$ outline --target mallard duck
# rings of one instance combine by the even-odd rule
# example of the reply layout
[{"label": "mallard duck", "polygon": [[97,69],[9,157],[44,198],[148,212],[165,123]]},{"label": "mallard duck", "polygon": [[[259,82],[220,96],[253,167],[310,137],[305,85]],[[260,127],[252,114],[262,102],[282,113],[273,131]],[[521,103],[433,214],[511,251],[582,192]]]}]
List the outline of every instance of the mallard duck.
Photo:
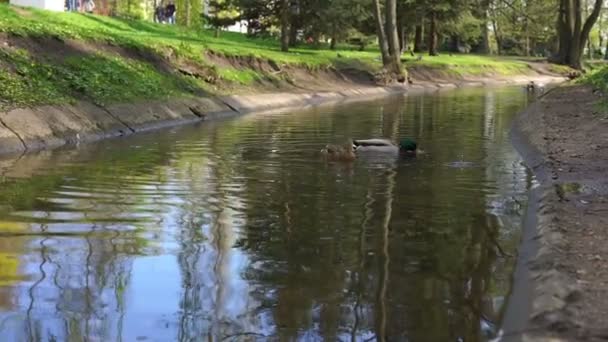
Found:
[{"label": "mallard duck", "polygon": [[356,159],[356,157],[352,143],[344,146],[329,144],[323,149],[321,150],[321,154],[325,156],[327,159],[335,161],[352,161]]},{"label": "mallard duck", "polygon": [[353,141],[353,145],[356,152],[388,153],[396,154],[403,153],[411,154],[415,154],[417,150],[417,145],[415,141],[406,138],[400,141],[399,145],[393,144],[390,140],[384,139],[377,139],[355,140]]},{"label": "mallard duck", "polygon": [[537,92],[535,91],[543,92],[544,90],[544,85],[542,84],[538,84],[533,81],[531,81],[531,82],[527,84],[526,89],[530,92]]}]

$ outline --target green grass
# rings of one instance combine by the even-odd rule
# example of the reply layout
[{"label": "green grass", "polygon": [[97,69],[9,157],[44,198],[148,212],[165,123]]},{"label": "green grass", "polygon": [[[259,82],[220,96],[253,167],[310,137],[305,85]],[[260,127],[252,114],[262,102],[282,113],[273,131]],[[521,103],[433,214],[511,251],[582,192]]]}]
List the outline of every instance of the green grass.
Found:
[{"label": "green grass", "polygon": [[[367,51],[358,51],[355,46],[340,45],[340,50],[336,51],[308,46],[294,48],[288,53],[281,52],[278,42],[273,39],[254,39],[238,33],[223,32],[220,38],[215,38],[213,31],[186,29],[181,27],[155,24],[151,22],[96,16],[78,13],[60,13],[31,9],[20,9],[0,3],[0,31],[12,35],[31,38],[39,37],[96,42],[162,56],[173,56],[170,63],[188,62],[212,73],[225,83],[236,87],[227,86],[223,91],[218,85],[206,83],[204,78],[196,78],[163,69],[141,59],[132,59],[101,51],[70,55],[62,61],[42,58],[24,51],[0,47],[0,109],[43,104],[61,103],[83,98],[101,104],[130,101],[144,99],[195,95],[205,91],[218,92],[245,87],[253,87],[261,78],[276,82],[275,76],[251,68],[214,65],[206,52],[229,56],[260,59],[278,64],[289,64],[313,70],[327,67],[352,68],[374,72],[382,68],[377,48],[372,47]],[[448,73],[458,75],[486,75],[490,74],[509,75],[528,73],[530,69],[524,60],[471,55],[459,55],[449,56],[445,54],[439,57],[424,57],[423,61],[406,60],[406,67],[422,67],[444,70]]]},{"label": "green grass", "polygon": [[256,81],[262,79],[264,76],[257,72],[253,70],[249,69],[245,69],[241,70],[228,67],[230,68],[219,68],[218,73],[222,79],[237,83],[241,85],[251,85]]},{"label": "green grass", "polygon": [[417,61],[415,57],[409,57],[405,59],[407,67],[421,67],[441,70],[452,74],[464,76],[499,75],[506,76],[527,74],[531,72],[529,65],[526,61],[519,59],[502,57],[482,56],[484,55],[456,54],[452,55],[447,54],[443,54],[433,57],[424,55],[422,61]]},{"label": "green grass", "polygon": [[[25,14],[17,13],[14,8],[0,4],[0,31],[23,36],[48,36],[109,42],[123,46],[130,46],[157,49],[170,47],[184,56],[200,59],[203,51],[209,49],[230,56],[249,56],[273,60],[280,63],[298,64],[311,67],[327,65],[331,65],[337,57],[336,51],[307,48],[293,48],[289,54],[281,52],[278,43],[271,39],[252,39],[237,33],[223,32],[220,38],[214,38],[213,31],[203,30],[191,30],[175,26],[161,25],[144,21],[137,21],[75,13],[56,13],[31,9]],[[379,66],[377,51],[358,51],[340,50],[339,53],[345,58],[360,59]]]},{"label": "green grass", "polygon": [[608,93],[608,66],[600,67],[596,68],[589,72],[577,82],[591,85],[605,93]]},{"label": "green grass", "polygon": [[604,60],[589,60],[585,61],[583,66],[584,66],[585,71],[590,72],[592,72],[608,67],[608,61]]},{"label": "green grass", "polygon": [[0,60],[10,65],[13,71],[7,68],[0,69],[0,109],[19,106],[23,107],[44,104],[55,104],[71,102],[77,99],[86,99],[101,105],[116,102],[124,102],[140,99],[177,96],[185,96],[196,91],[197,87],[196,80],[157,72],[150,64],[107,55],[94,55],[79,57],[68,57],[60,64],[35,61],[25,50],[13,50],[9,52],[0,50]]},{"label": "green grass", "polygon": [[[587,72],[580,78],[576,80],[576,84],[585,84],[590,85],[594,88],[600,90],[604,94],[608,94],[608,64],[603,61],[597,61],[591,65],[587,62],[585,66]],[[604,119],[607,118],[604,114],[608,112],[608,100],[604,96],[597,104],[598,111],[598,115],[603,115]]]}]

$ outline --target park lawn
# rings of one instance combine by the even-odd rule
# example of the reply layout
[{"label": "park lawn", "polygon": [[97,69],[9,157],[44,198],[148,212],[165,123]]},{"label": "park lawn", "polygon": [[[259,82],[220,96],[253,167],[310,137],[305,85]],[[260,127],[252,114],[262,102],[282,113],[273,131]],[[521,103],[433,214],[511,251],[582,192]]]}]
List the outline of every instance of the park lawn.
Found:
[{"label": "park lawn", "polygon": [[433,69],[437,69],[460,76],[479,76],[492,74],[504,76],[525,75],[531,72],[530,66],[524,59],[516,58],[488,56],[469,54],[449,54],[445,53],[438,56],[423,56],[422,60],[419,60],[415,57],[407,57],[404,59],[406,67],[420,67]]},{"label": "park lawn", "polygon": [[170,47],[182,55],[191,58],[201,58],[202,51],[209,50],[231,56],[250,56],[273,60],[278,63],[285,63],[311,67],[332,65],[339,53],[343,58],[358,59],[379,67],[378,55],[377,51],[341,50],[337,51],[309,48],[294,48],[288,53],[281,52],[277,41],[273,39],[254,39],[238,33],[223,32],[219,38],[214,37],[213,30],[189,29],[177,26],[157,24],[152,22],[97,16],[79,13],[60,13],[31,9],[24,10],[0,4],[0,31],[23,36],[49,36],[67,39],[78,39],[105,42],[126,46],[154,49]]},{"label": "park lawn", "polygon": [[[192,29],[149,22],[76,13],[61,13],[12,7],[6,4],[0,4],[0,42],[3,33],[27,39],[51,38],[61,41],[73,40],[118,47],[146,55],[153,55],[164,61],[171,55],[169,63],[186,62],[222,81],[217,85],[203,78],[163,69],[149,60],[102,51],[73,54],[61,59],[38,58],[39,53],[0,46],[0,110],[15,107],[62,103],[83,99],[102,105],[111,103],[184,96],[198,96],[202,94],[233,92],[249,87],[254,88],[260,79],[276,81],[275,76],[248,64],[217,63],[216,56],[259,60],[302,68],[312,73],[323,68],[349,68],[374,73],[381,69],[380,54],[376,46],[360,52],[354,46],[340,45],[338,50],[303,46],[291,49],[289,53],[282,52],[276,39],[251,38],[237,33],[224,32],[216,39],[212,30]],[[496,74],[511,75],[530,73],[530,69],[524,60],[473,55],[442,55],[438,57],[425,57],[420,61],[404,58],[406,68],[416,67],[442,69],[459,76]],[[222,88],[221,84],[236,85]]]}]

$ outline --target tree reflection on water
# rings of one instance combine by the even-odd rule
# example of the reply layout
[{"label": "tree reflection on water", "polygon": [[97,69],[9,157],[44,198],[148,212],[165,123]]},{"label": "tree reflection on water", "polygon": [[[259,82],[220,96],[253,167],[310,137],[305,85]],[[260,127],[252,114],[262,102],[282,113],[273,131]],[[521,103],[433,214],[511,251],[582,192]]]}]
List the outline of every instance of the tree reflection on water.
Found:
[{"label": "tree reflection on water", "polygon": [[[0,163],[3,178],[0,196],[0,334],[10,341],[161,341],[244,340],[445,341],[449,340],[484,341],[495,332],[501,319],[504,296],[508,294],[528,178],[506,136],[511,116],[526,103],[525,95],[511,89],[496,90],[478,89],[392,99],[380,102],[313,109],[301,113],[243,117],[236,120],[84,146],[77,150],[46,152]],[[375,158],[348,164],[327,164],[314,153],[319,146],[351,137],[381,136],[395,138],[415,135],[428,154],[417,159]],[[462,156],[479,166],[457,170],[444,165]]]}]

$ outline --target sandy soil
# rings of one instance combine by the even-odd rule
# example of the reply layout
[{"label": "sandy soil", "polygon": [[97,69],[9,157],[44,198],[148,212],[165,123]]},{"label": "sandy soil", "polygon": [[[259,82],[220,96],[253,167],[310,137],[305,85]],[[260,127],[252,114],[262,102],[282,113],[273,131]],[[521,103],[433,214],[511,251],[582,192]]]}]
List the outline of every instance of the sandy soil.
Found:
[{"label": "sandy soil", "polygon": [[[537,271],[535,301],[532,316],[534,329],[541,328],[531,334],[533,340],[551,336],[566,341],[608,341],[608,106],[608,98],[586,86],[565,86],[553,90],[534,105],[531,111],[523,116],[519,124],[534,149],[540,154],[539,163],[534,168],[543,184],[553,191],[555,196],[548,196],[542,204],[538,216],[549,215],[548,224],[549,229],[538,234],[554,234],[558,243],[541,246],[544,251],[533,263]],[[540,279],[545,273],[560,281],[544,284]]]}]

